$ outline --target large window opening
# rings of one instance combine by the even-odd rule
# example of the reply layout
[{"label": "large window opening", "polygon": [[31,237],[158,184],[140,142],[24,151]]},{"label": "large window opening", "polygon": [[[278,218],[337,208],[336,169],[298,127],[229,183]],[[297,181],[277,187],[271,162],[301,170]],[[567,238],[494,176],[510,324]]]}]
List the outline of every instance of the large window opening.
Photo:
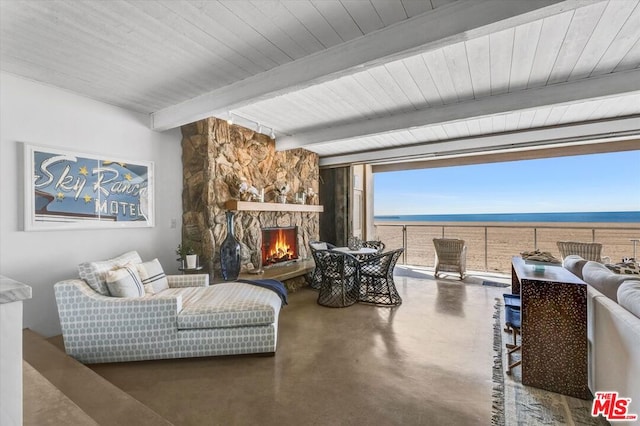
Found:
[{"label": "large window opening", "polygon": [[559,240],[594,241],[603,243],[605,254],[615,261],[634,256],[632,240],[640,238],[640,151],[633,151],[582,155],[378,173],[374,173],[374,219],[376,236],[392,248],[405,246],[407,264],[432,266],[434,258],[432,239],[438,237],[466,239],[468,247],[467,264],[469,269],[508,272],[511,256],[536,248],[559,255],[556,244]]}]

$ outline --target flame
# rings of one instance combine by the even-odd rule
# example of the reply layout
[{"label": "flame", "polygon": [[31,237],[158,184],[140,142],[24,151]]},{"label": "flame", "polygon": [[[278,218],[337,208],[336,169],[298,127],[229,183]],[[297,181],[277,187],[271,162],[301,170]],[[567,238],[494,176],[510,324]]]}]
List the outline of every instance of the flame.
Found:
[{"label": "flame", "polygon": [[287,240],[284,230],[277,230],[277,234],[274,239],[273,235],[271,239],[272,240],[271,251],[268,253],[269,257],[275,257],[280,258],[292,251],[291,247]]},{"label": "flame", "polygon": [[289,260],[297,258],[295,243],[295,231],[292,232],[292,229],[286,228],[284,229],[271,229],[268,235],[268,240],[263,243],[263,257],[262,261],[264,266],[270,264]]}]

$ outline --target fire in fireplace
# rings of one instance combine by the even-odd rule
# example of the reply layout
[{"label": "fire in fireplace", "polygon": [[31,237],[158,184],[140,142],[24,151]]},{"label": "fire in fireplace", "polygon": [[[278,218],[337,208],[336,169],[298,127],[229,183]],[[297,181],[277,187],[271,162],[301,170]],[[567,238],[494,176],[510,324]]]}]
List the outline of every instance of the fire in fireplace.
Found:
[{"label": "fire in fireplace", "polygon": [[297,237],[297,226],[292,227],[262,228],[262,262],[263,266],[267,266],[282,262],[290,261],[298,258]]}]

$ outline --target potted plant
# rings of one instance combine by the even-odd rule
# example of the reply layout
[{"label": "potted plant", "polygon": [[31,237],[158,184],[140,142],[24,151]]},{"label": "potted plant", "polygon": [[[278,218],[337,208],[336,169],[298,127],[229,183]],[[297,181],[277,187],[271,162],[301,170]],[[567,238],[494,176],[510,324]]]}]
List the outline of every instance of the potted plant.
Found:
[{"label": "potted plant", "polygon": [[178,255],[177,261],[181,262],[182,267],[189,269],[195,269],[197,266],[197,258],[198,256],[194,249],[190,245],[186,244],[179,244],[176,250],[176,254]]}]

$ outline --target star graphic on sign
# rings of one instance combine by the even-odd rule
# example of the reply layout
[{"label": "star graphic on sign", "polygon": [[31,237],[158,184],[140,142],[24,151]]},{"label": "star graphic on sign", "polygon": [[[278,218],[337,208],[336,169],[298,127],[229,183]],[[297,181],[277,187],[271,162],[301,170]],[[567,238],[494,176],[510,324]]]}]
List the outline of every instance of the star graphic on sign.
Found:
[{"label": "star graphic on sign", "polygon": [[57,195],[57,199],[60,201],[62,201],[65,197],[64,193],[60,192],[58,192]]},{"label": "star graphic on sign", "polygon": [[80,166],[79,173],[82,175],[87,176],[88,174],[88,170],[86,166],[82,166],[81,168]]},{"label": "star graphic on sign", "polygon": [[133,180],[132,179],[132,175],[129,173],[128,173],[124,175],[125,179],[129,181]]},{"label": "star graphic on sign", "polygon": [[90,195],[86,195],[82,198],[84,198],[85,203],[87,203],[91,202],[92,198]]}]

